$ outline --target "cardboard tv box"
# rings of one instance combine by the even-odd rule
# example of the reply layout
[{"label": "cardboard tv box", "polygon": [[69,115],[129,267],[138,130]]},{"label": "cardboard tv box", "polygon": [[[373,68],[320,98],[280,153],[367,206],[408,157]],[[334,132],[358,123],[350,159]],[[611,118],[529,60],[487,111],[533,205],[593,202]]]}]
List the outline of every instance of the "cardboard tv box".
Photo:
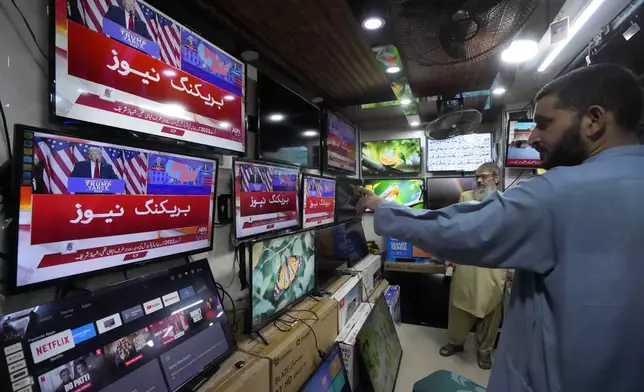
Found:
[{"label": "cardboard tv box", "polygon": [[327,286],[323,288],[327,295],[332,296],[340,289],[350,280],[351,276],[347,275],[340,275],[336,277],[334,277],[334,278]]},{"label": "cardboard tv box", "polygon": [[370,303],[361,303],[353,315],[341,331],[336,340],[339,344],[341,350],[344,363],[352,390],[357,390],[360,385],[360,373],[359,360],[356,346],[357,336],[371,311],[374,305]]},{"label": "cardboard tv box", "polygon": [[[304,320],[311,328],[304,325],[302,321],[293,322],[289,331],[287,325],[280,324],[279,330],[272,323],[260,331],[268,341],[268,346],[258,337],[254,335],[248,335],[238,338],[239,349],[245,352],[268,360],[270,371],[269,392],[297,392],[315,369],[321,360],[317,350],[313,331],[317,338],[318,346],[321,351],[326,352],[334,342],[337,335],[337,301],[323,298],[318,300],[306,299],[286,312]],[[281,320],[290,320],[289,316],[281,316]]]},{"label": "cardboard tv box", "polygon": [[[269,361],[264,358],[254,356],[238,350],[229,358],[221,364],[219,370],[196,391],[200,392],[270,392],[270,386]],[[245,364],[241,369],[235,365],[241,361]]]},{"label": "cardboard tv box", "polygon": [[336,291],[332,298],[338,301],[338,330],[341,330],[356,310],[362,301],[362,291],[360,285],[360,281],[358,277],[350,277],[340,289]]},{"label": "cardboard tv box", "polygon": [[344,270],[345,273],[348,273],[359,278],[361,282],[363,293],[363,298],[369,297],[378,284],[383,278],[383,268],[382,255],[368,255],[368,256],[351,268]]},{"label": "cardboard tv box", "polygon": [[385,279],[383,279],[376,287],[372,292],[370,296],[366,298],[365,298],[364,302],[367,302],[373,304],[377,301],[380,296],[384,295],[384,294],[389,286],[389,282]]}]

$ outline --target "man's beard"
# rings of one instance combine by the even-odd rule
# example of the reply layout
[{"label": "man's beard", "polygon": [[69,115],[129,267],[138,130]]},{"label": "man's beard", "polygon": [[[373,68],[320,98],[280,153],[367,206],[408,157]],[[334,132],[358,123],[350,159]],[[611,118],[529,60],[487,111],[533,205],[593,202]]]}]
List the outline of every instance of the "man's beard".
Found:
[{"label": "man's beard", "polygon": [[474,196],[475,200],[480,201],[481,201],[490,193],[496,192],[498,190],[498,186],[489,184],[484,184],[484,186],[480,186],[475,189],[474,192]]},{"label": "man's beard", "polygon": [[581,138],[580,131],[580,120],[576,118],[570,128],[566,131],[557,145],[551,150],[540,154],[542,159],[541,167],[548,170],[558,166],[575,166],[583,163],[587,156],[586,148]]}]

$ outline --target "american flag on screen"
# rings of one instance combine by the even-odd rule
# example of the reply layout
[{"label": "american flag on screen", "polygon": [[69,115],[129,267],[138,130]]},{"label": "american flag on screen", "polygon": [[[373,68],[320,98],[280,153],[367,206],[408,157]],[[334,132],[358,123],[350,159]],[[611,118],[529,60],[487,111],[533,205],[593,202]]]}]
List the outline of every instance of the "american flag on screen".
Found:
[{"label": "american flag on screen", "polygon": [[[90,144],[71,142],[40,137],[36,137],[34,153],[38,160],[46,162],[43,177],[46,192],[54,194],[64,194],[68,193],[67,187],[68,179],[77,162],[87,160]],[[147,182],[147,167],[148,155],[142,152],[125,150],[109,147],[99,147],[102,152],[103,163],[111,165],[118,178],[125,181],[126,194],[146,194]]]},{"label": "american flag on screen", "polygon": [[[174,67],[179,68],[181,64],[180,43],[180,30],[179,26],[169,19],[159,14],[148,6],[140,2],[136,2],[136,13],[139,19],[146,23],[148,32],[160,49],[161,60]],[[88,28],[102,34],[104,14],[108,11],[110,5],[122,8],[122,0],[76,0],[83,20]]]}]

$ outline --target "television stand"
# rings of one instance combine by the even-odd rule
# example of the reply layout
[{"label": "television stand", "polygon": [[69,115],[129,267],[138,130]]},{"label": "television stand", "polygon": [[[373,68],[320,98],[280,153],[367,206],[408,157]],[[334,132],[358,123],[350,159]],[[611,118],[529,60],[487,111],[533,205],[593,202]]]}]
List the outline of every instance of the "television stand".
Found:
[{"label": "television stand", "polygon": [[267,339],[261,331],[257,331],[256,333],[259,339],[267,346],[269,345],[269,341]]}]

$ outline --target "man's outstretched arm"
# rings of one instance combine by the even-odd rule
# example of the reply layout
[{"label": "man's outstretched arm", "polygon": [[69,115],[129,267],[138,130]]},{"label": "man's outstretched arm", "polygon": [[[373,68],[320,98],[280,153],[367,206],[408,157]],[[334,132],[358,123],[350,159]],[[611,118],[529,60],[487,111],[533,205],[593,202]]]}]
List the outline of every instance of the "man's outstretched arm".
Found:
[{"label": "man's outstretched arm", "polygon": [[535,177],[503,193],[491,193],[484,201],[461,203],[437,210],[416,210],[390,202],[383,201],[375,212],[374,224],[376,233],[383,236],[388,236],[407,241],[442,258],[448,259],[457,263],[492,268],[518,268],[543,273],[554,267],[552,217],[548,205],[553,192],[548,181],[541,177]]}]

